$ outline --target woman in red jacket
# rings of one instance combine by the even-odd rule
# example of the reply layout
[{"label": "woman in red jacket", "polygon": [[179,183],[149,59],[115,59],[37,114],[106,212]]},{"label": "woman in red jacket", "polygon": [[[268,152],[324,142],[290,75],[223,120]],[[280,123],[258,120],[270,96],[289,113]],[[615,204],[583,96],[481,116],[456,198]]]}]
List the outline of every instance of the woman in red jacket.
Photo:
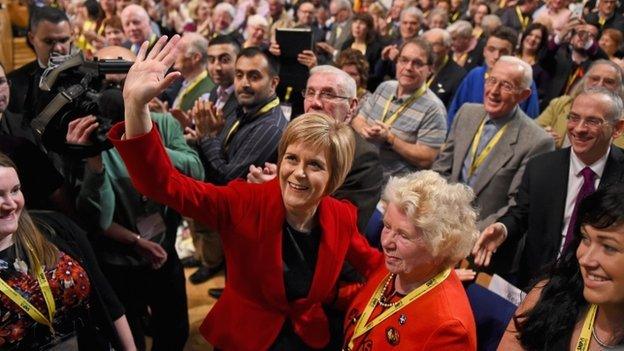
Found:
[{"label": "woman in red jacket", "polygon": [[331,335],[324,306],[336,298],[336,284],[345,259],[367,277],[381,262],[381,255],[369,247],[357,230],[355,207],[327,196],[343,182],[353,160],[354,140],[350,127],[324,115],[310,114],[301,116],[290,124],[282,137],[278,151],[278,179],[264,184],[251,184],[237,180],[224,187],[189,179],[174,169],[150,120],[147,104],[177,77],[177,73],[165,74],[175,60],[177,35],[167,43],[166,37],[160,38],[146,58],[147,44],[141,47],[137,59],[127,75],[124,91],[125,109],[125,125],[119,124],[111,130],[110,137],[123,158],[135,186],[143,194],[207,225],[221,233],[228,271],[228,283],[222,296],[206,318],[200,329],[205,338],[216,348],[227,350],[300,350],[324,348],[341,337],[339,333]]},{"label": "woman in red jacket", "polygon": [[469,187],[460,184],[450,185],[434,171],[423,171],[400,178],[391,178],[381,198],[387,205],[381,239],[386,265],[372,277],[353,302],[345,320],[345,342],[343,350],[411,350],[476,350],[476,329],[470,305],[462,284],[452,268],[460,260],[468,255],[478,234],[476,227],[476,213],[470,205],[474,197]]}]

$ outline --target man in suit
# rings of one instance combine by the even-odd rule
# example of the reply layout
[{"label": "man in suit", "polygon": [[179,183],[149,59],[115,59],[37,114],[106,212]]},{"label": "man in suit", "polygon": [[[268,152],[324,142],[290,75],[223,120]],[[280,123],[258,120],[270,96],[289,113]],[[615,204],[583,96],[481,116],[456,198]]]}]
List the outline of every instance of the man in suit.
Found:
[{"label": "man in suit", "polygon": [[624,31],[624,16],[617,12],[618,0],[601,0],[598,5],[598,12],[592,12],[585,16],[585,21],[589,24],[591,24],[602,30],[609,28],[617,29],[621,32]]},{"label": "man in suit", "polygon": [[[235,63],[240,48],[238,44],[231,36],[222,35],[214,38],[209,42],[207,51],[208,71],[216,86],[207,95],[208,100],[220,112],[224,119],[236,119],[236,111],[238,104],[234,93]],[[196,252],[195,261],[187,260],[183,262],[188,266],[196,266],[200,267],[189,278],[190,282],[197,284],[201,283],[209,279],[223,268],[224,258],[220,238],[218,233],[197,222],[193,222],[191,232]],[[188,129],[192,133],[196,138],[196,131]]]},{"label": "man in suit", "polygon": [[351,32],[351,27],[353,12],[351,7],[351,3],[347,0],[332,0],[329,5],[330,13],[334,20],[329,33],[329,37],[326,42],[321,42],[317,43],[317,47],[321,50],[335,57],[345,42],[349,39]]},{"label": "man in suit", "polygon": [[39,82],[44,69],[48,67],[49,56],[66,55],[70,53],[72,38],[72,28],[66,13],[56,8],[42,7],[33,11],[30,19],[28,37],[28,41],[35,51],[37,59],[9,73],[7,77],[10,83],[10,89],[12,98],[7,109],[11,112],[24,115],[25,123],[29,123],[35,116],[38,103],[43,92],[39,89]]},{"label": "man in suit", "polygon": [[475,204],[480,210],[479,226],[480,230],[492,223],[507,211],[519,186],[526,163],[532,156],[554,150],[554,141],[519,108],[519,103],[530,95],[530,83],[532,79],[532,68],[520,59],[510,56],[503,56],[497,61],[485,83],[484,104],[465,104],[459,111],[446,141],[432,168],[450,181],[464,183],[473,188],[476,197]]},{"label": "man in suit", "polygon": [[188,32],[183,35],[178,44],[178,53],[174,68],[179,71],[184,79],[173,103],[173,109],[179,109],[186,112],[192,108],[196,100],[206,93],[213,89],[215,85],[209,76],[205,66],[208,60],[207,46],[208,48],[208,40],[198,33]]},{"label": "man in suit", "polygon": [[524,247],[520,253],[520,260],[517,275],[517,286],[524,287],[541,273],[546,265],[552,263],[564,253],[574,236],[577,203],[593,189],[624,181],[624,151],[612,144],[613,139],[624,131],[624,121],[621,114],[623,107],[621,98],[607,89],[597,87],[584,90],[574,99],[568,119],[567,131],[571,143],[571,147],[540,155],[529,161],[513,204],[497,222],[487,227],[482,233],[473,250],[476,264],[487,266],[493,258],[493,267],[500,273],[509,273],[509,259],[513,257],[521,239],[525,238]]},{"label": "man in suit", "polygon": [[466,73],[465,69],[456,64],[450,56],[452,39],[450,35],[445,29],[435,28],[429,30],[423,34],[424,38],[431,44],[434,56],[434,60],[432,69],[432,73],[428,80],[429,88],[437,95],[448,109],[449,104]]},{"label": "man in suit", "polygon": [[498,15],[499,15],[503,26],[509,27],[520,33],[524,31],[532,21],[532,15],[542,3],[538,0],[520,0],[516,6],[511,7],[507,7],[498,11]]},{"label": "man in suit", "polygon": [[124,47],[129,48],[133,53],[137,54],[142,42],[149,41],[150,47],[157,41],[157,35],[152,30],[150,23],[150,18],[146,10],[140,6],[135,4],[132,4],[125,7],[121,13],[122,26],[125,34],[128,39],[128,43],[124,43]]}]

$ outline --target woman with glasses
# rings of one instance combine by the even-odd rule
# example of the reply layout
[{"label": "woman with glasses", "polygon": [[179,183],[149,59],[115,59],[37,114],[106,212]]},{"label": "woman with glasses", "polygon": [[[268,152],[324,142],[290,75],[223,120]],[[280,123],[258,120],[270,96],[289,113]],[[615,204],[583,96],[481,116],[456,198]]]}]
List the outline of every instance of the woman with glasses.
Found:
[{"label": "woman with glasses", "polygon": [[550,274],[534,286],[518,309],[499,345],[498,350],[570,350],[578,351],[620,349],[624,349],[624,185],[617,184],[610,187],[600,189],[582,201],[578,213],[578,223],[574,231],[575,237],[572,246],[556,265]]}]

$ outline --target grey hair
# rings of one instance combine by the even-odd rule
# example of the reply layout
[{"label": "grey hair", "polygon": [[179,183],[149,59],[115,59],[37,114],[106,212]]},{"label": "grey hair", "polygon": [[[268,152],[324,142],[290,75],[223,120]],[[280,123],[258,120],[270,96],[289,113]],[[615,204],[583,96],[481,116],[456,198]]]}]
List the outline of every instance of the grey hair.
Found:
[{"label": "grey hair", "polygon": [[217,5],[216,5],[214,9],[214,13],[225,12],[229,14],[232,19],[234,19],[236,12],[236,8],[235,10],[234,6],[229,3],[225,2],[222,2]]},{"label": "grey hair", "polygon": [[472,35],[473,27],[468,21],[462,20],[458,20],[452,24],[447,27],[448,32],[452,35],[455,34],[465,38],[473,36]]},{"label": "grey hair", "polygon": [[533,74],[532,67],[527,63],[519,58],[514,56],[504,55],[499,58],[497,62],[503,62],[519,66],[522,70],[521,89],[530,89],[533,81]]},{"label": "grey hair", "polygon": [[207,47],[208,49],[208,40],[203,36],[195,32],[186,32],[183,34],[183,38],[188,41],[188,49],[192,52],[201,54],[201,63],[205,64],[208,59]]},{"label": "grey hair", "polygon": [[421,26],[424,22],[424,16],[423,12],[419,9],[413,6],[403,9],[400,15],[400,20],[401,20],[407,15],[415,16],[418,20]]},{"label": "grey hair", "polygon": [[339,88],[342,90],[341,93],[350,98],[356,98],[357,90],[356,82],[349,74],[338,68],[333,66],[327,65],[314,66],[310,71],[310,78],[315,74],[329,74],[336,75],[339,79],[342,84]]},{"label": "grey hair", "polygon": [[609,66],[614,69],[617,73],[616,79],[618,88],[616,92],[620,97],[624,99],[624,72],[620,66],[614,62],[610,60],[604,59],[600,59],[593,62],[590,66],[587,72],[583,77],[583,83],[586,82],[588,76],[591,71],[596,67],[600,65],[605,65]]},{"label": "grey hair", "polygon": [[247,25],[260,26],[264,28],[268,29],[269,25],[269,24],[266,18],[258,14],[256,14],[248,17],[247,21]]},{"label": "grey hair", "polygon": [[445,21],[445,27],[449,26],[448,25],[448,12],[444,9],[439,8],[435,8],[431,10],[428,15],[428,21],[432,21],[430,20],[435,16],[441,16]]},{"label": "grey hair", "polygon": [[621,97],[616,93],[609,90],[603,87],[593,87],[582,90],[577,97],[583,95],[601,95],[606,96],[610,103],[606,115],[603,117],[610,123],[614,124],[622,119],[622,112],[624,109],[624,104]]},{"label": "grey hair", "polygon": [[352,6],[350,1],[348,0],[332,0],[331,3],[335,3],[339,10],[348,10],[351,14],[352,12]]},{"label": "grey hair", "polygon": [[452,43],[452,39],[450,33],[446,30],[439,28],[434,28],[427,31],[423,34],[426,38],[428,34],[436,35],[437,34],[442,36],[443,43],[447,48],[451,46]]},{"label": "grey hair", "polygon": [[435,171],[428,170],[408,174],[402,177],[391,177],[383,192],[382,199],[387,205],[391,203],[397,206],[404,215],[418,228],[422,231],[423,239],[434,258],[445,268],[452,267],[469,254],[479,234],[476,224],[477,212],[471,204],[474,199],[474,194],[471,188],[461,183],[450,184]]},{"label": "grey hair", "polygon": [[485,35],[488,36],[494,29],[499,27],[502,26],[502,22],[499,16],[498,16],[494,14],[491,14],[484,16],[481,23],[481,28],[483,28]]}]

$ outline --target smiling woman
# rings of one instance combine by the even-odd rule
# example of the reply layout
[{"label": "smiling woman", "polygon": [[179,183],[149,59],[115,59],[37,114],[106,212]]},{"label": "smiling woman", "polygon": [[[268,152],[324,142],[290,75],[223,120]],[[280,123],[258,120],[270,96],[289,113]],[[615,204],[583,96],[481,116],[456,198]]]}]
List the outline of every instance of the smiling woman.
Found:
[{"label": "smiling woman", "polygon": [[423,171],[400,178],[391,178],[381,198],[387,204],[381,240],[386,267],[374,275],[358,295],[351,306],[345,322],[345,350],[476,350],[476,329],[471,309],[461,282],[451,268],[468,254],[478,234],[476,227],[476,212],[471,206],[474,194],[467,186],[459,184],[451,185],[434,171]]},{"label": "smiling woman", "polygon": [[610,187],[602,188],[582,201],[578,213],[579,224],[575,227],[575,238],[571,247],[552,271],[532,289],[510,323],[498,349],[503,350],[587,350],[620,349],[624,346],[624,185],[618,184]]},{"label": "smiling woman", "polygon": [[[161,38],[147,56],[145,44],[127,76],[124,91],[126,106],[125,124],[116,124],[109,135],[124,161],[137,190],[149,197],[207,225],[221,235],[228,271],[228,282],[221,296],[200,327],[200,332],[215,348],[227,350],[304,350],[324,348],[336,349],[342,340],[338,326],[331,326],[325,310],[337,296],[338,282],[343,264],[347,261],[367,278],[381,263],[381,254],[368,246],[363,236],[357,232],[355,206],[327,196],[341,185],[352,164],[355,140],[349,126],[328,116],[316,113],[303,114],[289,124],[280,142],[279,153],[278,179],[262,184],[234,181],[225,186],[217,186],[185,177],[172,166],[146,110],[147,103],[175,79],[176,73],[164,75],[175,60],[178,36],[174,36],[166,45],[166,38]],[[243,68],[237,63],[237,79],[253,79],[253,66],[248,59]]]}]

